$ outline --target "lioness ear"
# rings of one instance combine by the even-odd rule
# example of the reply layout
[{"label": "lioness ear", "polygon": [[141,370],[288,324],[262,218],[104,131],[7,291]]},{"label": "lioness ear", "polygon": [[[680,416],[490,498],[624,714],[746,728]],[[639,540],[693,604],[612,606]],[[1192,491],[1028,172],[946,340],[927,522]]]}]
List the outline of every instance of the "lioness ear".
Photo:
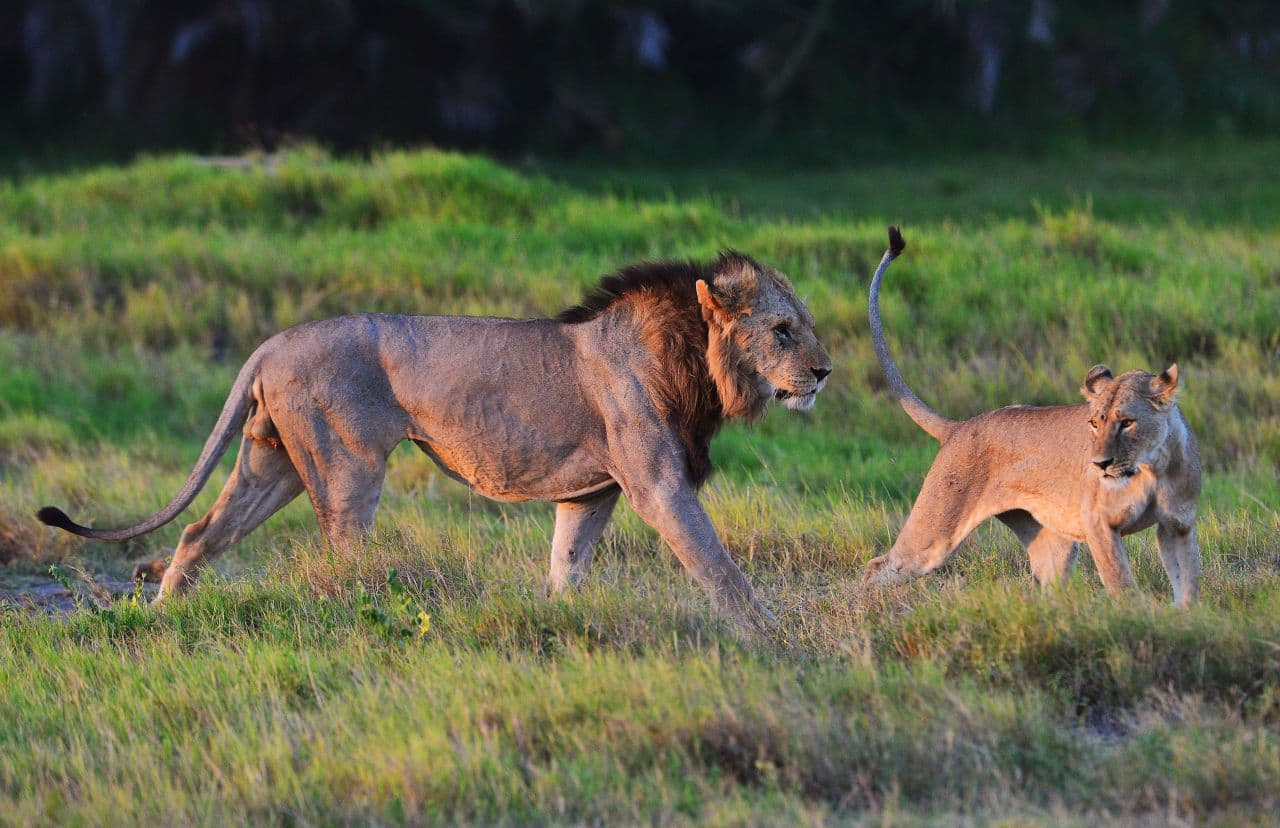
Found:
[{"label": "lioness ear", "polygon": [[1082,395],[1087,399],[1091,399],[1097,396],[1113,378],[1113,374],[1107,366],[1099,364],[1091,368],[1086,376],[1081,388]]},{"label": "lioness ear", "polygon": [[1166,407],[1174,401],[1178,389],[1179,373],[1178,365],[1174,363],[1158,376],[1150,380],[1150,390],[1153,402],[1159,407]]}]

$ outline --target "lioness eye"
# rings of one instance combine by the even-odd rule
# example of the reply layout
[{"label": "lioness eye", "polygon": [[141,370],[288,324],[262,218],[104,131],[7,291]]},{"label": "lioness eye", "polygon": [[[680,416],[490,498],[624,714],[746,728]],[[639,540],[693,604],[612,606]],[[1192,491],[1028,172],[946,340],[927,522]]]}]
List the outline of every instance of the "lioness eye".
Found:
[{"label": "lioness eye", "polygon": [[1135,424],[1134,420],[1127,418],[1121,421],[1121,426],[1123,429],[1127,429],[1131,427]]},{"label": "lioness eye", "polygon": [[788,326],[784,324],[779,324],[774,328],[774,332],[779,342],[785,344],[792,341],[792,335]]}]

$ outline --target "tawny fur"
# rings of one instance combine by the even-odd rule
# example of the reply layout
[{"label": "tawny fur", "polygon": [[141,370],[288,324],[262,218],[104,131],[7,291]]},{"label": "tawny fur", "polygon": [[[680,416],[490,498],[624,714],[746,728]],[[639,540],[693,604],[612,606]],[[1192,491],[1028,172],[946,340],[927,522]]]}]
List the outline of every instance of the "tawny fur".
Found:
[{"label": "tawny fur", "polygon": [[815,337],[812,318],[783,275],[731,251],[709,265],[662,263],[632,266],[605,280],[587,300],[554,320],[360,315],[302,324],[270,338],[246,361],[189,480],[157,515],[123,530],[97,530],[77,525],[57,508],[41,509],[41,520],[83,536],[116,542],[151,531],[176,517],[202,488],[239,428],[244,434],[237,463],[210,513],[185,528],[156,600],[186,590],[202,566],[305,490],[328,541],[341,544],[371,529],[390,452],[403,440],[413,440],[451,476],[487,496],[504,501],[541,500],[558,503],[549,584],[557,592],[585,578],[593,549],[621,492],[640,516],[653,525],[718,605],[750,623],[767,623],[771,618],[724,549],[695,492],[710,471],[709,441],[725,417],[758,417],[771,397],[801,410],[811,406],[830,369],[830,360]]},{"label": "tawny fur", "polygon": [[886,347],[877,298],[885,269],[905,246],[899,233],[890,227],[890,246],[873,278],[870,293],[870,319],[875,348],[891,389],[909,415],[942,444],[904,527],[889,553],[869,562],[864,582],[882,586],[925,574],[942,565],[974,527],[994,516],[1010,526],[1028,549],[1033,575],[1046,588],[1068,574],[1077,556],[1077,542],[1087,542],[1103,584],[1114,593],[1133,587],[1133,576],[1121,537],[1155,525],[1160,553],[1177,605],[1187,605],[1199,596],[1201,565],[1194,528],[1202,473],[1197,441],[1176,403],[1179,375],[1176,364],[1158,376],[1135,370],[1116,377],[1104,366],[1093,367],[1082,388],[1086,403],[1049,407],[1010,406],[963,421],[950,421],[927,406],[908,388]]}]

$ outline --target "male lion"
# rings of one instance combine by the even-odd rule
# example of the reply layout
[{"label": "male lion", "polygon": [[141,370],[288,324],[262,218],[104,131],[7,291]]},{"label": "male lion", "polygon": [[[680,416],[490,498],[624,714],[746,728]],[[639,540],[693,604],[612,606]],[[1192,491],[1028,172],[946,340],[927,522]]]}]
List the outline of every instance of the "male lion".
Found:
[{"label": "male lion", "polygon": [[870,322],[875,350],[892,392],[911,418],[942,445],[906,522],[890,552],[869,562],[865,582],[883,585],[926,574],[942,564],[976,526],[994,515],[1011,528],[1027,548],[1034,577],[1046,588],[1068,572],[1076,559],[1078,541],[1087,542],[1104,585],[1113,593],[1133,587],[1133,577],[1121,537],[1156,524],[1160,553],[1178,605],[1186,606],[1198,596],[1201,567],[1195,528],[1201,469],[1197,441],[1175,402],[1179,373],[1175,364],[1158,376],[1134,370],[1115,378],[1103,364],[1090,369],[1081,389],[1087,403],[1052,407],[1010,406],[960,422],[945,419],[920,400],[906,384],[887,348],[879,311],[878,297],[883,273],[906,245],[897,229],[889,227],[889,244],[870,286]]},{"label": "male lion", "polygon": [[586,577],[593,550],[622,491],[639,515],[654,527],[719,607],[759,624],[772,619],[725,550],[695,493],[710,472],[709,442],[725,418],[758,419],[771,398],[793,409],[809,410],[832,367],[816,337],[812,317],[783,274],[731,250],[709,265],[667,262],[632,265],[609,277],[580,305],[550,320],[360,314],[302,324],[271,337],[245,362],[191,475],[169,504],[152,517],[127,529],[101,530],[78,526],[56,507],[40,509],[39,520],[85,537],[119,542],[151,531],[173,519],[195,498],[242,423],[244,435],[235,468],[209,514],[185,528],[156,600],[184,591],[204,564],[306,490],[329,543],[345,542],[371,529],[390,452],[403,440],[412,440],[449,475],[496,501],[544,500],[557,503],[549,585],[556,593]]}]

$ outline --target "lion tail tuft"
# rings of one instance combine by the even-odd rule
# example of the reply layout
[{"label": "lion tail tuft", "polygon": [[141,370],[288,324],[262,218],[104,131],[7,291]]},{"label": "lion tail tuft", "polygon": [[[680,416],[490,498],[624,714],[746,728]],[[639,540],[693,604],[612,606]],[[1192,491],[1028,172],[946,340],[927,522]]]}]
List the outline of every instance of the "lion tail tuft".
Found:
[{"label": "lion tail tuft", "polygon": [[77,526],[63,510],[53,506],[45,506],[38,511],[36,517],[44,524],[69,531],[73,531]]},{"label": "lion tail tuft", "polygon": [[260,348],[243,366],[231,390],[218,420],[185,484],[166,506],[146,520],[123,529],[99,529],[83,526],[72,521],[64,511],[54,506],[44,506],[35,516],[43,523],[82,537],[113,542],[126,540],[150,532],[171,521],[191,503],[207,481],[241,425],[247,417],[251,406],[251,385],[257,374],[262,356]]}]

